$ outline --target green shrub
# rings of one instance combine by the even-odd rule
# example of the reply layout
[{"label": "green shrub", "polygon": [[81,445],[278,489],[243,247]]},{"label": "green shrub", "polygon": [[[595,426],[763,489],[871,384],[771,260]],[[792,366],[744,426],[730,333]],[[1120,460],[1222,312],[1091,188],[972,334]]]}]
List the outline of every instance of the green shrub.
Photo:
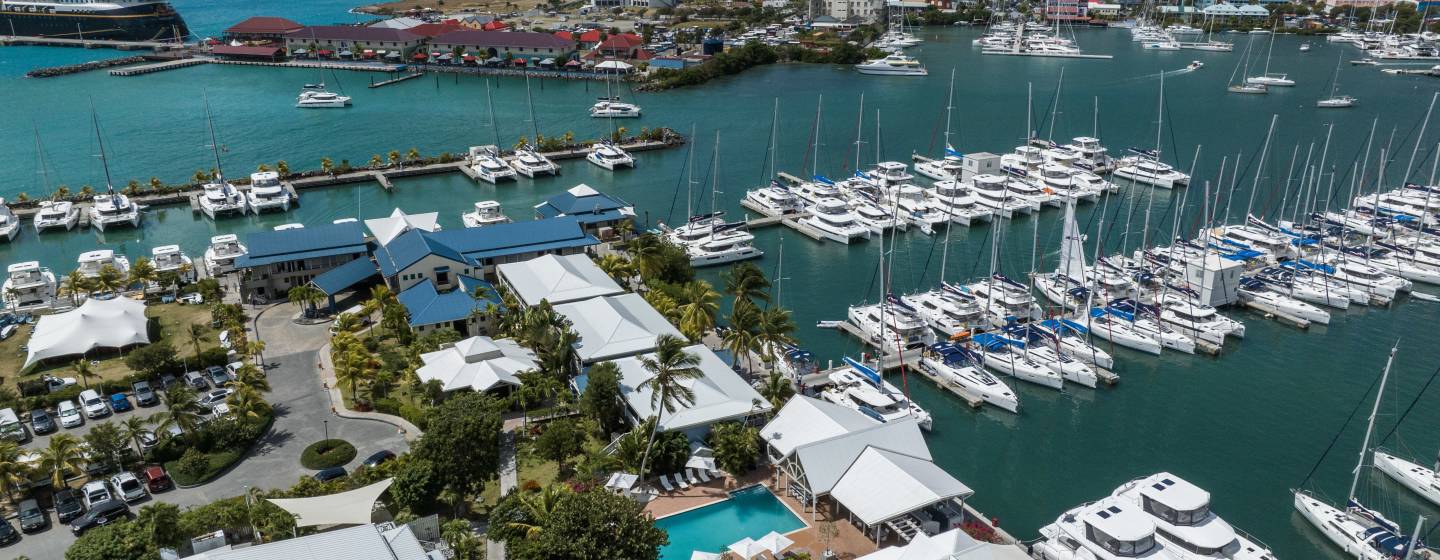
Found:
[{"label": "green shrub", "polygon": [[193,480],[202,476],[209,467],[209,457],[195,448],[191,448],[184,452],[180,459],[174,462],[174,466],[170,470],[182,477]]},{"label": "green shrub", "polygon": [[392,415],[400,415],[401,404],[398,400],[391,398],[380,398],[373,400],[371,404],[376,412]]},{"label": "green shrub", "polygon": [[357,452],[353,445],[342,439],[329,439],[320,441],[310,445],[303,451],[301,459],[302,466],[311,469],[318,470],[345,465],[355,458]]},{"label": "green shrub", "polygon": [[192,366],[192,370],[196,370],[210,366],[223,366],[229,363],[229,358],[228,351],[223,348],[217,347],[205,349],[201,352],[198,365]]},{"label": "green shrub", "polygon": [[427,410],[423,407],[407,403],[401,405],[398,415],[415,425],[418,429],[425,430],[426,424]]}]

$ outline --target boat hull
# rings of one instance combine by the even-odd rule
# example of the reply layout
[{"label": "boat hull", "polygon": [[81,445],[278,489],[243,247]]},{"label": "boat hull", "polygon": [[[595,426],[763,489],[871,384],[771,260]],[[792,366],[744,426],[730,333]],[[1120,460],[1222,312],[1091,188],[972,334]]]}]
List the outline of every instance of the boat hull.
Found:
[{"label": "boat hull", "polygon": [[189,37],[190,33],[184,19],[168,3],[156,3],[104,11],[99,13],[50,13],[21,11],[20,6],[10,5],[0,11],[0,31],[7,35],[75,39],[98,39],[122,41],[180,41]]}]

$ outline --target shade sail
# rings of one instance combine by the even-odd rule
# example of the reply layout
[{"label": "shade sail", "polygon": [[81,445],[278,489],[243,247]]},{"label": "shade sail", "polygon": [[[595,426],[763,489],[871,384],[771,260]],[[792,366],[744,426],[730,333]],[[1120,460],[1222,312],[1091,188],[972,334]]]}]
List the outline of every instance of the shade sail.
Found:
[{"label": "shade sail", "polygon": [[272,503],[294,516],[297,526],[302,527],[325,525],[366,524],[370,523],[374,505],[380,496],[393,483],[393,478],[388,478],[364,487],[331,495],[306,498],[280,499],[267,499]]},{"label": "shade sail", "polygon": [[109,299],[87,299],[80,307],[68,312],[40,317],[28,344],[26,367],[37,361],[56,357],[83,354],[96,348],[115,348],[150,342],[144,303],[126,298],[116,297]]}]

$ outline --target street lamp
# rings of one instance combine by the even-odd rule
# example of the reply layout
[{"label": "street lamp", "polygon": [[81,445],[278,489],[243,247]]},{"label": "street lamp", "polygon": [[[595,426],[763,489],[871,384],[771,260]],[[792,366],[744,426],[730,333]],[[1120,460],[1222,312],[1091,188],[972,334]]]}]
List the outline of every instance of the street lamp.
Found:
[{"label": "street lamp", "polygon": [[325,435],[324,440],[329,440],[328,433],[328,419],[326,420],[321,420],[324,425],[324,433]]}]

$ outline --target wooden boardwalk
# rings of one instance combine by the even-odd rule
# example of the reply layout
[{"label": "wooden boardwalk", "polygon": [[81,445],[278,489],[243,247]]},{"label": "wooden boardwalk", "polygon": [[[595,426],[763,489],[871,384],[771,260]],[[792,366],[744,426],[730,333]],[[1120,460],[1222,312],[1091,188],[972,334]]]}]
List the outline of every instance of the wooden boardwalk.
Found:
[{"label": "wooden boardwalk", "polygon": [[378,82],[373,82],[368,85],[370,89],[378,88],[418,78],[424,75],[423,73],[413,72],[401,76]]},{"label": "wooden boardwalk", "polygon": [[146,74],[181,68],[206,64],[212,61],[208,58],[196,57],[132,66],[110,70],[108,75],[126,77]]},{"label": "wooden boardwalk", "polygon": [[92,39],[24,36],[12,35],[0,35],[0,45],[6,46],[13,45],[59,46],[87,48],[111,48],[119,50],[153,49],[160,50],[184,48],[188,45],[182,43],[162,41],[128,41],[101,39]]}]

